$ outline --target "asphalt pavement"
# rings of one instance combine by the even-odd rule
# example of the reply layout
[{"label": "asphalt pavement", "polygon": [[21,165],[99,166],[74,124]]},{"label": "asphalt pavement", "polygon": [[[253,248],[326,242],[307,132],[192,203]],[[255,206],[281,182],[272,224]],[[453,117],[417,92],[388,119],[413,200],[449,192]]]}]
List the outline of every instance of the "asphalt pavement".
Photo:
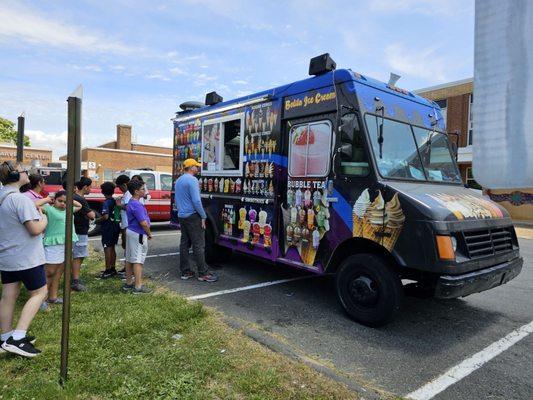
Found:
[{"label": "asphalt pavement", "polygon": [[[221,312],[235,325],[255,334],[255,339],[307,362],[340,381],[353,383],[353,387],[368,397],[405,396],[425,387],[431,380],[450,381],[448,369],[456,367],[464,374],[465,365],[475,365],[464,378],[458,378],[439,393],[425,392],[426,398],[445,399],[533,399],[533,335],[524,332],[524,327],[533,322],[533,239],[520,239],[521,251],[525,261],[522,273],[514,280],[500,287],[462,299],[446,300],[407,298],[402,314],[390,324],[380,329],[367,328],[348,319],[336,300],[333,279],[328,276],[319,277],[292,270],[284,266],[267,264],[246,256],[236,255],[222,264],[214,266],[221,280],[212,284],[191,280],[182,282],[179,278],[179,233],[164,225],[156,228],[145,266],[147,274],[187,297],[198,296],[204,304]],[[496,348],[502,352],[479,366],[478,357],[485,357]],[[521,332],[523,338],[510,346],[506,336],[516,337],[516,332]],[[95,248],[101,248],[97,238],[92,238]],[[509,347],[501,350],[502,344]]]}]

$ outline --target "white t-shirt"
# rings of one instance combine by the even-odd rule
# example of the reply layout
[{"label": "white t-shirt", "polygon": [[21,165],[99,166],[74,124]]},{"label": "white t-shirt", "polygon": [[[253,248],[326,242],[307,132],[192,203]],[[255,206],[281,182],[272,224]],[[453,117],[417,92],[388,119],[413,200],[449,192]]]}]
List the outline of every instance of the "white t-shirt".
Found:
[{"label": "white t-shirt", "polygon": [[[125,230],[128,226],[127,216],[125,207],[128,203],[132,197],[131,193],[128,191],[126,191],[123,196],[121,202],[121,219],[120,228]],[[139,201],[141,204],[145,205],[145,198],[140,198]],[[149,193],[147,189],[146,192],[146,199],[149,199]]]},{"label": "white t-shirt", "polygon": [[42,234],[34,236],[30,234],[24,224],[26,221],[39,221],[41,217],[34,204],[28,197],[18,191],[16,187],[4,186],[0,191],[0,271],[19,271],[33,268],[42,265],[46,263],[43,243]]}]

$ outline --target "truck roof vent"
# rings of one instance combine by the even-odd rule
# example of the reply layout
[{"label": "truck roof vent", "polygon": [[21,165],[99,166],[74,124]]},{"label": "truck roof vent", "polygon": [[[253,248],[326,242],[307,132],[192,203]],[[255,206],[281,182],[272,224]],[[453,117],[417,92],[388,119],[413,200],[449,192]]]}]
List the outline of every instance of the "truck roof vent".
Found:
[{"label": "truck roof vent", "polygon": [[216,91],[211,92],[206,94],[205,104],[208,106],[214,105],[219,103],[223,101],[223,97],[216,93]]},{"label": "truck roof vent", "polygon": [[179,105],[179,106],[184,112],[191,111],[201,108],[205,106],[206,105],[202,103],[197,101],[188,101]]}]

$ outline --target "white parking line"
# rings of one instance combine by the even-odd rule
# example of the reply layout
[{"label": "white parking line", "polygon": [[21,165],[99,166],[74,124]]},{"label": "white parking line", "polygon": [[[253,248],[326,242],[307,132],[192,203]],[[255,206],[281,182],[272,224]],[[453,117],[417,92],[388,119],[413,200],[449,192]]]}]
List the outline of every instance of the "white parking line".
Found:
[{"label": "white parking line", "polygon": [[[178,231],[174,232],[172,232],[155,234],[151,235],[154,237],[165,236],[171,236],[178,235],[181,233]],[[101,239],[101,237],[92,237],[87,240],[89,241],[100,241]]]},{"label": "white parking line", "polygon": [[533,321],[528,324],[524,325],[513,331],[503,338],[493,343],[484,349],[457,365],[453,367],[437,378],[428,383],[417,390],[408,394],[405,398],[416,400],[429,400],[449,387],[478,369],[493,358],[500,354],[533,332]]},{"label": "white parking line", "polygon": [[265,282],[257,284],[236,288],[224,290],[198,295],[187,297],[188,300],[196,300],[232,293],[254,289],[269,286],[275,285],[287,282],[295,281],[299,280],[308,279],[318,275],[309,275],[311,276],[306,276],[294,278],[285,279],[274,281]]}]

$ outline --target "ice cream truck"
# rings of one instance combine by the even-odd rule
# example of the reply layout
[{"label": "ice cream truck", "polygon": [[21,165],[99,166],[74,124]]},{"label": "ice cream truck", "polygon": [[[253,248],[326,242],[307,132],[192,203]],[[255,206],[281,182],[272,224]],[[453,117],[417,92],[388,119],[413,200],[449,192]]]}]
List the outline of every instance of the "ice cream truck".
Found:
[{"label": "ice cream truck", "polygon": [[[317,274],[335,274],[337,299],[350,317],[367,326],[380,326],[391,320],[399,312],[405,291],[446,299],[462,297],[501,285],[518,276],[523,264],[514,227],[505,209],[464,186],[457,167],[454,150],[438,105],[390,83],[386,84],[348,69],[336,69],[333,60],[326,54],[310,60],[309,78],[226,102],[215,91],[206,95],[206,104],[184,103],[174,119],[174,179],[183,173],[183,161],[191,156],[202,163],[199,187],[207,215],[206,252],[208,259],[225,258],[232,252],[243,253],[284,266],[302,269]],[[174,204],[173,219],[177,221]]]}]

